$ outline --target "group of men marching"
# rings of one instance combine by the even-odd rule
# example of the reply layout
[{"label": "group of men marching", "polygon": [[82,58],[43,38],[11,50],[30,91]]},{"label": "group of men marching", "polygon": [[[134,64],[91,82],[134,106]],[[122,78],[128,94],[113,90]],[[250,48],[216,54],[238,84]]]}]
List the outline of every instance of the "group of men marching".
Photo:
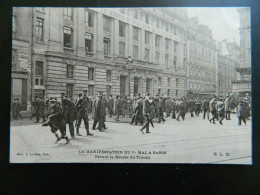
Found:
[{"label": "group of men marching", "polygon": [[[75,129],[76,127],[76,136],[81,136],[79,128],[83,119],[87,136],[92,136],[89,125],[89,113],[93,113],[93,121],[92,130],[96,130],[97,123],[99,132],[104,132],[107,128],[105,124],[105,119],[107,114],[110,118],[114,117],[114,120],[119,121],[119,118],[127,116],[131,117],[130,125],[138,125],[142,126],[140,130],[143,133],[150,133],[150,125],[154,128],[153,120],[157,121],[158,123],[165,122],[165,118],[170,117],[179,121],[181,117],[183,121],[189,112],[191,117],[198,116],[203,112],[203,119],[208,119],[210,123],[215,124],[217,120],[223,126],[223,119],[231,120],[230,115],[231,111],[236,107],[238,119],[238,125],[241,125],[242,120],[246,125],[246,121],[250,116],[249,100],[245,98],[241,99],[235,104],[231,97],[227,96],[226,98],[214,96],[210,98],[206,97],[201,101],[199,98],[194,101],[192,97],[189,100],[184,97],[176,99],[161,97],[157,95],[153,97],[148,93],[144,96],[137,94],[132,97],[128,96],[121,96],[117,95],[114,99],[112,95],[106,98],[102,92],[98,93],[97,98],[93,100],[87,96],[87,90],[83,90],[74,101],[68,98],[65,94],[61,94],[61,101],[58,101],[57,98],[49,98],[46,102],[40,97],[36,96],[32,103],[33,107],[33,113],[30,119],[35,116],[37,124],[42,117],[43,126],[50,126],[52,131],[57,138],[57,142],[64,138],[68,144],[70,142],[66,134],[66,125],[68,124],[70,134],[72,138],[75,138]],[[59,129],[61,136],[56,133]],[[76,121],[75,125],[74,129],[74,121]]]}]

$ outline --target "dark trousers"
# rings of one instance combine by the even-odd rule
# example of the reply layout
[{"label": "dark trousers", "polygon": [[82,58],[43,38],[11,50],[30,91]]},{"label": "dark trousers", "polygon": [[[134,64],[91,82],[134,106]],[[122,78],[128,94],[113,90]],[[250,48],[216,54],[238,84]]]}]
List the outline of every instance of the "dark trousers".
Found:
[{"label": "dark trousers", "polygon": [[173,110],[172,114],[172,118],[175,119],[176,119],[176,117],[175,110]]},{"label": "dark trousers", "polygon": [[217,112],[215,111],[211,111],[212,117],[212,118],[208,120],[213,121],[213,123],[215,123],[215,119],[217,119]]},{"label": "dark trousers", "polygon": [[162,122],[160,121],[165,121],[164,116],[162,110],[159,110],[158,117],[158,123]]},{"label": "dark trousers", "polygon": [[108,108],[108,113],[110,118],[114,115],[113,110],[112,108]]},{"label": "dark trousers", "polygon": [[209,114],[208,109],[204,109],[203,112],[203,119],[205,119],[207,113],[207,119],[209,119]]},{"label": "dark trousers", "polygon": [[194,115],[193,112],[189,112],[191,113],[191,117],[195,116]]},{"label": "dark trousers", "polygon": [[230,120],[230,109],[229,111],[225,111],[225,114],[226,120]]},{"label": "dark trousers", "polygon": [[80,127],[82,119],[84,121],[85,127],[88,133],[89,129],[89,123],[88,114],[86,114],[78,113],[77,124],[77,129]]},{"label": "dark trousers", "polygon": [[246,118],[244,117],[238,117],[238,125],[241,125],[242,122],[242,120],[245,125],[246,123]]},{"label": "dark trousers", "polygon": [[54,127],[51,123],[50,125],[52,134],[53,132],[58,139],[58,136],[56,132],[58,129],[60,132],[62,140],[63,139],[68,139],[68,138],[66,134],[66,124],[64,123],[65,124],[61,124],[59,128]]},{"label": "dark trousers", "polygon": [[225,117],[224,111],[220,111],[219,113],[218,111],[219,121],[222,125],[222,122]]},{"label": "dark trousers", "polygon": [[75,137],[74,131],[74,127],[73,122],[69,122],[71,123],[68,123],[69,127],[69,129],[71,137]]},{"label": "dark trousers", "polygon": [[149,117],[145,116],[145,123],[141,129],[141,130],[146,129],[146,132],[149,132],[149,124],[151,119]]},{"label": "dark trousers", "polygon": [[185,117],[185,113],[181,111],[179,111],[177,117],[177,119],[178,121],[181,116],[184,121]]}]

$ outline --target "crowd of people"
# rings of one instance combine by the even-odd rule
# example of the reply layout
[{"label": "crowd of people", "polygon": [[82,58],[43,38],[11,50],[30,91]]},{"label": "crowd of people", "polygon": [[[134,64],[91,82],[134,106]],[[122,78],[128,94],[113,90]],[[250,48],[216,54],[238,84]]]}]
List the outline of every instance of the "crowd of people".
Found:
[{"label": "crowd of people", "polygon": [[[29,119],[36,118],[35,123],[39,123],[41,117],[42,119],[43,126],[50,126],[52,132],[57,138],[56,143],[62,139],[66,139],[66,144],[70,142],[66,133],[66,124],[69,128],[70,135],[74,140],[75,136],[75,127],[76,129],[76,136],[81,136],[79,128],[83,119],[87,136],[92,136],[89,125],[89,114],[91,114],[93,119],[92,130],[98,130],[103,133],[107,128],[105,123],[106,117],[113,118],[113,120],[118,121],[122,118],[127,116],[131,118],[130,125],[137,125],[141,126],[140,130],[143,134],[150,133],[150,124],[153,128],[154,126],[153,122],[164,123],[166,118],[170,117],[180,122],[180,119],[185,120],[185,118],[189,113],[191,117],[198,116],[202,113],[202,119],[208,119],[210,123],[215,124],[217,120],[221,126],[223,123],[223,119],[231,120],[230,116],[231,112],[236,111],[238,119],[238,125],[241,125],[242,121],[246,124],[246,120],[250,118],[250,100],[247,98],[240,98],[237,102],[231,96],[221,97],[205,97],[203,100],[183,97],[179,99],[167,98],[157,95],[152,97],[148,92],[144,97],[139,94],[132,96],[121,96],[117,95],[115,98],[111,95],[107,97],[101,92],[98,93],[97,98],[93,99],[87,96],[87,90],[83,90],[83,93],[79,93],[76,99],[72,100],[62,92],[60,101],[56,98],[51,98],[44,101],[43,97],[36,96],[32,103],[32,114]],[[17,99],[12,102],[12,111],[13,119],[17,119],[19,115],[19,101]],[[56,131],[60,130],[60,136]]]}]

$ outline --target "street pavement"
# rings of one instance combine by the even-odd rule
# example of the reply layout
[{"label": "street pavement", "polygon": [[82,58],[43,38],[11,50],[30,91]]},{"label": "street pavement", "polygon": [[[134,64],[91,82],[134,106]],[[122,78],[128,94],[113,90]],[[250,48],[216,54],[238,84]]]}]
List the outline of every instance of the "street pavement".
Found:
[{"label": "street pavement", "polygon": [[[142,134],[140,131],[141,126],[132,126],[129,124],[130,118],[126,118],[122,119],[118,122],[108,118],[106,124],[108,128],[104,133],[97,130],[90,130],[95,136],[87,136],[82,122],[80,132],[82,136],[78,136],[67,145],[64,144],[65,140],[55,143],[56,139],[54,135],[50,131],[50,127],[42,127],[40,123],[35,124],[33,120],[25,119],[11,122],[10,135],[11,139],[10,162],[17,163],[26,163],[30,162],[39,163],[43,162],[50,163],[64,162],[95,163],[185,163],[218,164],[252,164],[251,133],[251,121],[249,120],[246,125],[237,126],[237,116],[233,113],[230,120],[224,120],[222,126],[218,122],[212,125],[208,120],[204,120],[201,115],[191,118],[189,113],[184,121],[176,121],[175,119],[167,118],[165,123],[158,124],[154,119],[154,128],[150,127],[151,134]],[[90,120],[90,127],[92,127],[93,120]],[[67,134],[70,138],[68,126],[67,127]]]}]

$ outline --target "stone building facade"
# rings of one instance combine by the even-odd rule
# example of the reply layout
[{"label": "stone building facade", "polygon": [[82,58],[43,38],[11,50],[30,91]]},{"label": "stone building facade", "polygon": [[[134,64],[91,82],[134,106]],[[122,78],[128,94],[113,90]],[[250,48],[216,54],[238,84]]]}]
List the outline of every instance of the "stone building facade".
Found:
[{"label": "stone building facade", "polygon": [[[61,93],[66,93],[72,100],[84,89],[88,89],[88,95],[93,97],[97,92],[102,91],[108,95],[125,95],[150,92],[152,96],[158,93],[167,97],[180,98],[186,94],[186,32],[187,10],[171,8],[14,8],[13,15],[13,34],[12,97],[21,97],[25,110],[30,109],[30,103],[35,95],[46,97],[59,97]],[[128,71],[129,55],[133,60],[133,69]]]},{"label": "stone building facade", "polygon": [[199,18],[195,17],[188,20],[187,29],[187,57],[188,55],[187,62],[187,89],[188,93],[187,93],[189,97],[198,98],[202,98],[206,96],[211,96],[216,93],[217,87],[217,56],[218,52],[215,41],[213,39],[211,30],[206,26],[198,24],[198,19]]}]

